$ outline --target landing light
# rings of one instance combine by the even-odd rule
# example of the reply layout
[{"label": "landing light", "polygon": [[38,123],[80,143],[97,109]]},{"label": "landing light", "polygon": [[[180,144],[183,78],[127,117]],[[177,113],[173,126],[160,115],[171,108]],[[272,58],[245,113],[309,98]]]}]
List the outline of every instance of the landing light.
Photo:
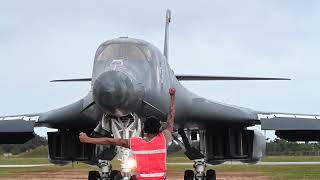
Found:
[{"label": "landing light", "polygon": [[135,159],[131,158],[128,159],[123,162],[123,168],[134,169],[136,168],[136,163]]}]

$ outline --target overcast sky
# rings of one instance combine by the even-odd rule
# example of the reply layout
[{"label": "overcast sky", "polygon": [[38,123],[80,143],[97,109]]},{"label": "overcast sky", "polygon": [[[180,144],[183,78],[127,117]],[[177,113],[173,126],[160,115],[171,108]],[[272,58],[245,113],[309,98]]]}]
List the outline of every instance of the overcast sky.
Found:
[{"label": "overcast sky", "polygon": [[[157,46],[162,52],[163,47],[165,10],[169,7],[172,11],[172,21],[170,29],[170,50],[169,55],[171,68],[178,74],[215,75],[244,76],[288,77],[293,80],[280,82],[268,81],[183,82],[183,84],[197,94],[215,101],[251,108],[255,110],[285,112],[320,114],[320,110],[318,106],[320,99],[319,88],[320,48],[320,1],[271,0],[267,1],[225,1],[171,1],[167,0],[157,1],[146,0],[142,1],[122,0],[113,1],[105,0],[56,0],[52,1],[34,0],[23,1],[12,0],[0,2],[0,101],[0,114],[5,115],[44,112],[76,101],[84,96],[89,90],[89,83],[49,83],[51,79],[91,77],[94,53],[100,43],[109,39],[125,36],[146,40]],[[43,130],[37,130],[39,134],[44,134]]]}]

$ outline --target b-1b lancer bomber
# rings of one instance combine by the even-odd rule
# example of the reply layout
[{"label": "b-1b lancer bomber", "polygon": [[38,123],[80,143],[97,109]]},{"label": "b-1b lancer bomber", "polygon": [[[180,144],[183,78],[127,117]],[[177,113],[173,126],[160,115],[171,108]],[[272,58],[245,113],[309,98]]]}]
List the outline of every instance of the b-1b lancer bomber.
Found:
[{"label": "b-1b lancer bomber", "polygon": [[[169,25],[172,17],[168,9],[166,16],[164,53],[147,41],[125,37],[118,38],[106,41],[99,46],[95,54],[92,78],[54,80],[51,82],[91,82],[91,89],[85,97],[76,102],[51,111],[26,115],[10,116],[0,116],[0,144],[19,144],[27,141],[34,137],[34,127],[47,127],[57,129],[57,132],[48,132],[49,161],[53,163],[62,165],[75,161],[99,166],[102,172],[90,171],[87,179],[115,179],[120,172],[124,179],[129,179],[132,167],[129,162],[131,154],[129,149],[111,146],[105,146],[89,144],[84,144],[79,141],[79,132],[85,132],[93,137],[129,138],[133,136],[141,136],[141,127],[148,116],[154,116],[165,121],[169,110],[169,99],[168,89],[173,86],[176,90],[176,112],[174,128],[174,140],[167,151],[185,150],[185,154],[194,164],[194,170],[185,170],[184,179],[216,179],[215,170],[205,170],[206,164],[218,164],[230,160],[251,163],[257,162],[264,154],[266,142],[265,138],[259,130],[252,130],[247,128],[260,124],[263,130],[275,130],[277,136],[290,141],[320,141],[320,115],[289,114],[270,112],[261,112],[241,107],[219,103],[194,94],[180,84],[180,81],[215,80],[290,80],[283,78],[244,77],[188,75],[174,74],[168,63]],[[111,161],[117,157],[121,162],[121,171],[112,170]]]}]

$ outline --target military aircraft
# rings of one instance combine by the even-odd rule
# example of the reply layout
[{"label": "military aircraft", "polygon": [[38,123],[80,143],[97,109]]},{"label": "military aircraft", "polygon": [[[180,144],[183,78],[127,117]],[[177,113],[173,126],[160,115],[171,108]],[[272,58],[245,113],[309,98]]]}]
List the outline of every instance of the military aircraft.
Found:
[{"label": "military aircraft", "polygon": [[[81,131],[87,132],[95,137],[117,137],[128,138],[141,135],[141,127],[147,116],[156,116],[165,121],[169,106],[169,98],[168,89],[172,87],[176,88],[176,113],[174,129],[174,141],[171,146],[182,147],[187,157],[194,162],[195,170],[185,170],[184,179],[216,179],[215,170],[209,170],[205,171],[206,163],[217,164],[230,160],[236,160],[247,163],[255,163],[264,155],[266,140],[260,131],[247,128],[258,124],[264,130],[276,130],[276,135],[289,141],[320,141],[320,115],[309,115],[266,112],[261,112],[241,107],[219,103],[206,99],[191,92],[181,85],[179,81],[212,80],[290,80],[285,78],[239,77],[188,75],[175,74],[168,64],[169,24],[171,20],[171,14],[168,9],[166,17],[164,53],[150,43],[143,40],[122,37],[106,41],[99,46],[95,54],[92,78],[54,80],[51,82],[91,82],[91,89],[85,97],[76,102],[57,109],[42,113],[0,117],[0,144],[14,144],[23,143],[34,137],[34,127],[41,127],[56,128],[57,132],[48,132],[49,161],[53,163],[63,165],[74,161],[97,165],[101,168],[101,172],[89,171],[88,179],[129,179],[132,168],[132,162],[130,158],[130,150],[118,147],[87,144],[80,143],[78,136]],[[121,171],[113,170],[110,161],[116,156],[121,162]],[[169,148],[169,152],[180,148]]]}]

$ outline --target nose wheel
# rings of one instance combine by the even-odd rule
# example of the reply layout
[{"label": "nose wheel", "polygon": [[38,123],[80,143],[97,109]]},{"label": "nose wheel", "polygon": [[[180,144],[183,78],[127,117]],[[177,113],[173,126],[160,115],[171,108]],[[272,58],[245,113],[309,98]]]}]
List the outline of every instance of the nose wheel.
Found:
[{"label": "nose wheel", "polygon": [[205,159],[196,159],[198,160],[194,160],[194,164],[193,166],[195,170],[196,171],[190,170],[186,170],[184,173],[184,180],[216,180],[216,175],[215,170],[210,169],[205,172],[206,164],[204,160]]},{"label": "nose wheel", "polygon": [[120,171],[116,170],[112,170],[111,162],[103,160],[99,160],[98,166],[101,170],[101,176],[99,172],[100,171],[90,171],[88,175],[88,180],[122,180],[124,179]]},{"label": "nose wheel", "polygon": [[192,170],[186,170],[184,173],[184,180],[216,180],[216,175],[215,170],[209,169],[211,170],[207,170],[206,175],[202,177],[196,177],[194,171]]},{"label": "nose wheel", "polygon": [[216,174],[215,170],[209,169],[211,170],[207,170],[206,175],[206,180],[216,180]]},{"label": "nose wheel", "polygon": [[194,180],[195,175],[193,170],[186,170],[184,173],[184,180]]},{"label": "nose wheel", "polygon": [[88,180],[96,180],[100,179],[100,173],[97,171],[89,171],[88,178]]}]

